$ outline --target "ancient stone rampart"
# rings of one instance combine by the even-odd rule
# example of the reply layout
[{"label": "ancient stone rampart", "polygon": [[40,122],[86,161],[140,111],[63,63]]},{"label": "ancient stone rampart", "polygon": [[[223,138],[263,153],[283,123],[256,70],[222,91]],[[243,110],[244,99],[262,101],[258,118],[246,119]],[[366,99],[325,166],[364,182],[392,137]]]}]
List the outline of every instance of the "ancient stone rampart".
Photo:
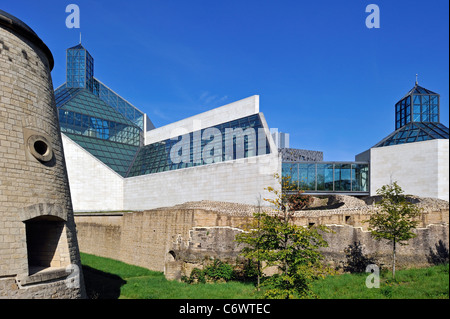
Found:
[{"label": "ancient stone rampart", "polygon": [[[183,275],[187,275],[195,267],[200,267],[205,258],[217,258],[231,262],[237,261],[241,247],[233,240],[251,220],[256,208],[248,205],[202,201],[142,212],[136,212],[113,214],[77,214],[75,218],[77,226],[81,251],[92,254],[115,259],[154,270],[165,272],[167,278],[178,279]],[[377,257],[380,263],[387,266],[390,262],[391,248],[384,242],[379,242],[372,239],[365,222],[375,207],[365,204],[360,206],[344,205],[335,209],[301,211],[295,213],[295,222],[299,225],[323,224],[329,227],[334,233],[323,234],[330,246],[322,250],[328,263],[337,267],[345,260],[344,249],[356,242],[361,243],[365,254]],[[448,248],[449,229],[448,225],[449,215],[448,202],[441,201],[437,202],[425,200],[417,204],[424,208],[416,233],[417,237],[411,240],[407,246],[403,246],[398,249],[398,262],[400,267],[428,265],[427,255],[441,239]],[[272,210],[265,208],[267,212]]]},{"label": "ancient stone rampart", "polygon": [[28,26],[18,19],[0,10],[0,218],[0,298],[79,298],[85,296],[69,186],[51,76],[53,58],[48,48]]}]

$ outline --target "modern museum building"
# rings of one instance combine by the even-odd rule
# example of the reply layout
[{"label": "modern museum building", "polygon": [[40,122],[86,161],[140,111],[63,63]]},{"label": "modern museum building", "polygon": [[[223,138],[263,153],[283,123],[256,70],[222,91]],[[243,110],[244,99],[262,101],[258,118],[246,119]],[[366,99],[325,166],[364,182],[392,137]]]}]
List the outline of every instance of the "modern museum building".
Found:
[{"label": "modern museum building", "polygon": [[269,197],[266,187],[281,188],[274,174],[291,176],[290,189],[298,189],[310,194],[343,194],[357,196],[373,196],[378,188],[395,179],[408,194],[448,199],[448,149],[449,129],[439,122],[440,95],[416,85],[395,107],[395,131],[372,148],[356,156],[354,162],[323,162],[323,152],[289,148],[288,139],[281,133],[273,133],[259,107],[259,96],[255,95],[161,127],[156,128],[148,116],[94,77],[94,59],[80,43],[66,50],[67,66],[66,82],[55,90],[55,94],[74,211],[78,212],[113,211],[132,211],[171,206],[187,202],[207,200],[256,205],[259,199]]}]

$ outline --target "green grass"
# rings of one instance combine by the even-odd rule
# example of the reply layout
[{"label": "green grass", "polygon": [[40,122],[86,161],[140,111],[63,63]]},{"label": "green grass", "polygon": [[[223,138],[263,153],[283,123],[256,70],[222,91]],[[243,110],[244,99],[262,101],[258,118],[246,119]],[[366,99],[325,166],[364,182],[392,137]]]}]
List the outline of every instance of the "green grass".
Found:
[{"label": "green grass", "polygon": [[[186,283],[166,280],[163,273],[153,271],[114,260],[81,253],[81,257],[87,293],[90,298],[125,299],[250,299],[262,297],[256,293],[254,284],[237,282],[206,284],[198,284],[190,285]],[[312,290],[322,299],[449,299],[449,268],[448,264],[429,268],[398,270],[394,281],[390,272],[382,272],[380,282],[380,288],[367,289],[365,283],[368,274],[347,274],[331,276],[315,282]]]},{"label": "green grass", "polygon": [[391,271],[382,271],[380,279],[380,288],[367,288],[365,283],[368,274],[345,274],[328,277],[313,284],[313,291],[323,299],[449,299],[449,264],[426,268],[401,270],[396,271],[395,281],[392,277]]},{"label": "green grass", "polygon": [[162,272],[156,272],[140,267],[129,265],[119,261],[87,254],[81,252],[81,257],[87,293],[89,298],[109,299],[113,298],[128,299],[242,299],[256,298],[254,286],[249,283],[234,282],[207,284],[199,284],[191,285],[186,283],[175,281],[170,281],[165,278]]}]

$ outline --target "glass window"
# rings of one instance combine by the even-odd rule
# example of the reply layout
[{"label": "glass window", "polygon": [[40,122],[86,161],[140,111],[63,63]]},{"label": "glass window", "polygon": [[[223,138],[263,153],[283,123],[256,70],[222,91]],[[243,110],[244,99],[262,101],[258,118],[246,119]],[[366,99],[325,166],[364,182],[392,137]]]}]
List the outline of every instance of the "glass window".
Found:
[{"label": "glass window", "polygon": [[317,190],[324,191],[333,191],[333,164],[317,164]]},{"label": "glass window", "polygon": [[432,114],[437,114],[439,113],[439,109],[438,105],[432,105],[430,111]]},{"label": "glass window", "polygon": [[431,95],[430,98],[430,104],[434,105],[438,105],[439,104],[439,100],[437,95]]},{"label": "glass window", "polygon": [[351,165],[349,164],[336,164],[335,167],[335,172],[334,176],[335,180],[335,191],[351,191]]},{"label": "glass window", "polygon": [[367,164],[352,164],[352,191],[357,191],[368,192],[369,190],[369,165]]},{"label": "glass window", "polygon": [[286,189],[293,190],[297,190],[298,188],[298,164],[296,163],[283,163],[282,166],[283,188]]},{"label": "glass window", "polygon": [[413,117],[413,121],[416,122],[420,122],[421,120],[421,114],[419,113],[414,113]]},{"label": "glass window", "polygon": [[316,164],[313,164],[299,163],[299,188],[304,191],[309,190],[316,190]]}]

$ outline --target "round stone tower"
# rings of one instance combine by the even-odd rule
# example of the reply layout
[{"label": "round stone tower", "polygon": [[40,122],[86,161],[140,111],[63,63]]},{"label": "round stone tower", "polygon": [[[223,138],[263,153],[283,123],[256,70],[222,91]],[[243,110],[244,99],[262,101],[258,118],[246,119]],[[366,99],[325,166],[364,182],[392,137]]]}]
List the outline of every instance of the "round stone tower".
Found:
[{"label": "round stone tower", "polygon": [[51,76],[54,61],[51,52],[39,37],[25,23],[0,9],[0,298],[85,298],[85,292],[68,181]]}]

